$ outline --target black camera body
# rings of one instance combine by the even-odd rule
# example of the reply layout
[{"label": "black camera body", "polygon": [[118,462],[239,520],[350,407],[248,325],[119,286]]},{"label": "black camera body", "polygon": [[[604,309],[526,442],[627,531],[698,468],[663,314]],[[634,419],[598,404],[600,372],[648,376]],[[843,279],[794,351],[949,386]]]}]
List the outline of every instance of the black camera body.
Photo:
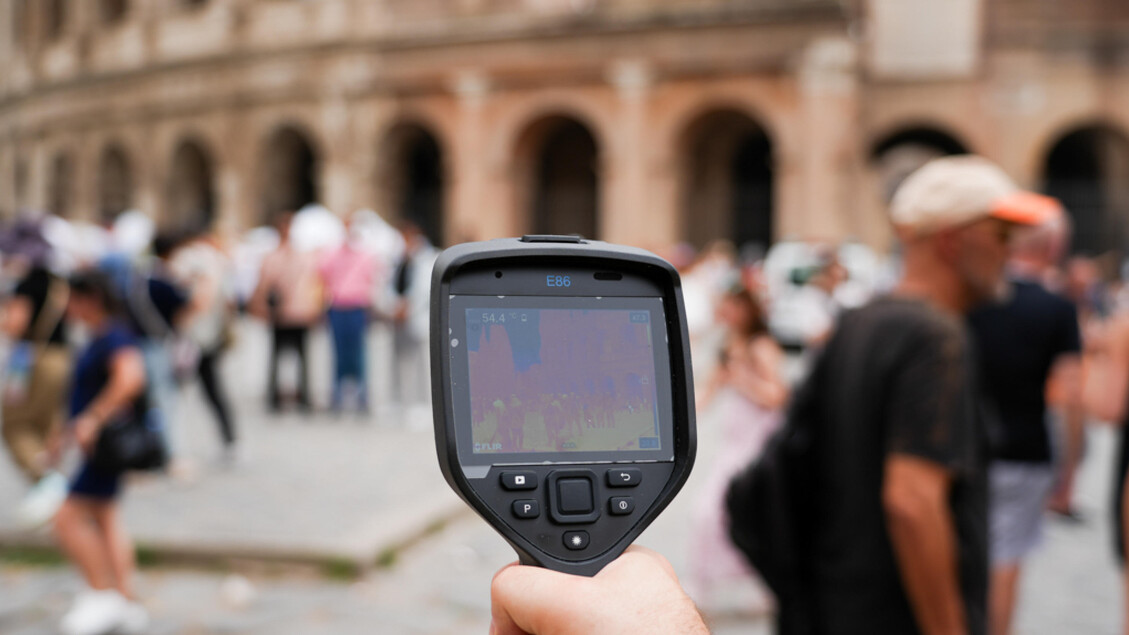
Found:
[{"label": "black camera body", "polygon": [[697,447],[689,342],[679,276],[670,263],[646,251],[568,236],[527,236],[458,245],[441,253],[433,270],[431,306],[431,373],[436,445],[441,469],[450,486],[514,547],[522,563],[591,576],[623,552],[675,496],[690,473]]}]

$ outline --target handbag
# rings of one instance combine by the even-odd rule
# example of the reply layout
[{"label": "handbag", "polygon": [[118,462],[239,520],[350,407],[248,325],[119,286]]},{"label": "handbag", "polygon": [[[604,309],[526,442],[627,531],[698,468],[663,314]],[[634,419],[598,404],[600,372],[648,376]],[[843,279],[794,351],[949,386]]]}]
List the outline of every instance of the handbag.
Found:
[{"label": "handbag", "polygon": [[107,424],[101,430],[93,453],[90,458],[91,464],[100,470],[117,473],[129,471],[152,471],[164,468],[168,461],[168,453],[160,421],[154,410],[146,408],[135,408],[128,415]]}]

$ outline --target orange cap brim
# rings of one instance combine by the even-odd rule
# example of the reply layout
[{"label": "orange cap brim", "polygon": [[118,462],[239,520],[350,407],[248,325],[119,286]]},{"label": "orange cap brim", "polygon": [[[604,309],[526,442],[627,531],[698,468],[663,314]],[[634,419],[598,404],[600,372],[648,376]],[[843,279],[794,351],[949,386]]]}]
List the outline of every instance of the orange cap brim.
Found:
[{"label": "orange cap brim", "polygon": [[1063,213],[1062,205],[1055,198],[1027,191],[1019,191],[995,201],[989,216],[1017,224],[1030,226],[1041,225],[1055,219]]}]

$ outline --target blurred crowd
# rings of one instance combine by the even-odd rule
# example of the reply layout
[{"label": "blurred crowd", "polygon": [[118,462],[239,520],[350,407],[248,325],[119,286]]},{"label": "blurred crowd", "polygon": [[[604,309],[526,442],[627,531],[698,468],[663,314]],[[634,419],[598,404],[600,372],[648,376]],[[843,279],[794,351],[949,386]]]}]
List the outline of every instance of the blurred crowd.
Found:
[{"label": "blurred crowd", "polygon": [[[780,242],[768,249],[717,242],[699,250],[680,244],[660,252],[680,270],[694,358],[700,424],[720,426],[721,451],[698,469],[709,472],[695,502],[690,586],[705,605],[740,581],[754,588],[751,612],[777,612],[782,633],[831,632],[810,618],[840,620],[838,632],[876,632],[875,624],[937,632],[1010,633],[1023,562],[1037,546],[1047,514],[1075,523],[1084,517],[1073,501],[1074,477],[1086,455],[1086,426],[1123,421],[1129,396],[1129,266],[1114,255],[1070,256],[1070,215],[1049,198],[1018,192],[995,167],[966,158],[922,174],[893,205],[901,246],[886,256],[857,243]],[[29,526],[53,521],[58,541],[88,583],[61,625],[65,633],[142,632],[148,619],[132,588],[133,551],[117,510],[123,471],[135,469],[189,470],[178,442],[177,401],[186,383],[198,380],[215,419],[222,465],[241,461],[239,425],[217,368],[238,339],[236,323],[244,313],[268,325],[271,336],[264,407],[270,414],[325,402],[333,412],[370,412],[368,338],[374,321],[391,329],[392,401],[406,405],[427,401],[428,281],[437,250],[410,221],[391,226],[373,212],[359,211],[343,219],[312,205],[231,241],[206,231],[157,232],[148,216],[128,211],[106,227],[28,213],[0,227],[0,327],[6,347],[1,399],[4,443],[30,486],[19,516]],[[780,572],[765,562],[759,581],[736,514],[744,503],[771,504],[770,499],[734,496],[763,454],[780,463],[782,439],[810,444],[807,470],[820,473],[801,526],[808,550],[825,555],[799,575],[804,592],[782,593]],[[311,395],[308,344],[311,330],[326,323],[333,347],[332,389],[324,398]],[[1115,478],[1118,551],[1123,557],[1123,485],[1129,464],[1128,426]],[[907,551],[951,555],[948,576],[930,576],[931,563],[904,556]],[[146,435],[159,441],[159,456],[144,454]]]},{"label": "blurred crowd", "polygon": [[[1086,456],[1086,426],[1124,423],[1129,396],[1129,308],[1126,265],[1117,255],[1070,255],[1070,216],[1053,199],[1020,192],[1002,220],[990,216],[990,205],[962,212],[970,191],[976,195],[977,181],[996,181],[997,195],[1015,188],[996,168],[969,161],[917,176],[923,192],[903,194],[906,220],[894,219],[902,241],[897,252],[882,257],[857,244],[780,243],[763,255],[718,242],[696,254],[684,247],[667,253],[682,271],[699,387],[699,422],[723,426],[722,454],[706,466],[710,480],[697,504],[690,585],[707,605],[739,581],[755,581],[753,611],[775,611],[783,633],[860,632],[1012,632],[1023,563],[1039,545],[1046,517],[1089,522],[1074,503],[1074,478]],[[774,599],[754,573],[757,541],[765,531],[731,515],[768,516],[778,513],[800,519],[788,529],[802,547],[781,583],[780,557],[760,555]],[[1124,558],[1129,433],[1123,433],[1114,486],[1113,515],[1117,556]],[[789,484],[793,509],[775,509],[765,491],[790,477],[779,465],[790,459],[813,477],[810,482]],[[911,554],[937,552],[941,568],[923,576],[930,563]],[[757,461],[775,437],[780,440],[766,467]],[[998,252],[1004,278],[994,278],[990,254]],[[787,552],[788,543],[762,545]]]},{"label": "blurred crowd", "polygon": [[313,206],[275,216],[273,226],[257,228],[232,243],[208,231],[159,231],[145,214],[128,211],[106,226],[69,221],[47,214],[24,214],[0,227],[0,342],[4,348],[0,417],[6,449],[30,487],[16,515],[29,528],[52,522],[60,544],[88,584],[60,624],[64,633],[143,632],[149,619],[133,592],[133,548],[117,511],[125,472],[162,469],[177,478],[191,479],[197,468],[182,447],[183,433],[178,404],[185,385],[198,380],[214,418],[219,439],[218,466],[231,466],[242,461],[239,425],[219,370],[222,359],[236,343],[240,316],[244,313],[264,322],[271,332],[265,409],[273,414],[292,406],[305,412],[324,400],[311,398],[307,349],[310,330],[325,322],[333,340],[332,389],[326,400],[332,412],[370,413],[367,333],[374,322],[384,322],[392,332],[392,400],[405,407],[428,400],[427,354],[429,273],[437,251],[410,221],[392,227],[373,212],[359,211],[343,220],[323,208]]}]

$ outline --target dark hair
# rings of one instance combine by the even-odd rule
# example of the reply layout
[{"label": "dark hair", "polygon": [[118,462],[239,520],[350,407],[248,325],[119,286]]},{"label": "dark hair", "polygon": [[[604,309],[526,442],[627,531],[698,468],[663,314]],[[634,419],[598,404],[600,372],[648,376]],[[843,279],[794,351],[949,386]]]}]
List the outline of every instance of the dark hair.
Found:
[{"label": "dark hair", "polygon": [[737,331],[739,335],[748,338],[769,333],[767,316],[763,305],[756,295],[743,287],[734,287],[725,295],[725,300],[734,302],[740,306],[748,317],[746,323],[738,326]]},{"label": "dark hair", "polygon": [[167,259],[172,253],[172,252],[186,242],[189,237],[187,232],[175,231],[165,231],[158,234],[153,238],[151,247],[154,255],[161,259]]},{"label": "dark hair", "polygon": [[84,269],[73,274],[69,279],[70,290],[72,294],[92,299],[99,304],[108,315],[115,316],[121,316],[123,309],[122,302],[110,277],[103,272],[96,269]]}]

